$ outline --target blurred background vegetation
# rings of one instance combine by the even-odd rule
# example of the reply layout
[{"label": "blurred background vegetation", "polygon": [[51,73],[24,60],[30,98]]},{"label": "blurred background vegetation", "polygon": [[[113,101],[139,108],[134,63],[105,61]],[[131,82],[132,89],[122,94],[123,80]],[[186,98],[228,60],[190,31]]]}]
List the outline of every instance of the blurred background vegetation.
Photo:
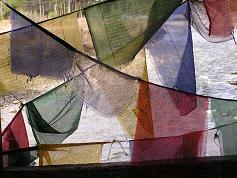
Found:
[{"label": "blurred background vegetation", "polygon": [[[5,0],[5,1],[25,15],[36,21],[38,21],[48,19],[74,11],[87,6],[91,4],[97,3],[104,0]],[[9,9],[1,2],[0,3],[0,18],[1,20],[5,19],[9,19],[10,13]]]}]

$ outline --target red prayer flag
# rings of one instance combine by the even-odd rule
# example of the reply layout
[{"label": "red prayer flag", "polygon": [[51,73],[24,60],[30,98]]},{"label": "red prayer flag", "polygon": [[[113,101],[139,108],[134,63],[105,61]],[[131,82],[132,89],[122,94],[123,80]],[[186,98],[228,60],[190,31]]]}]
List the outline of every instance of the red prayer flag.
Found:
[{"label": "red prayer flag", "polygon": [[179,91],[140,81],[140,86],[138,102],[138,119],[135,137],[135,140],[142,139],[151,138],[168,137],[184,135],[193,132],[205,130],[207,125],[207,117],[208,101],[208,97],[200,96],[195,95]]},{"label": "red prayer flag", "polygon": [[172,137],[168,137],[149,139],[131,141],[130,144],[132,153],[131,154],[131,161],[134,162],[146,161],[157,160],[166,160],[179,159],[196,157],[200,157],[204,156],[205,150],[205,133],[203,132],[194,132],[196,133],[192,133],[180,136]]},{"label": "red prayer flag", "polygon": [[198,157],[202,156],[205,149],[205,143],[206,137],[205,133],[200,131],[206,130],[207,124],[208,97],[199,96],[179,91],[140,81],[140,86],[138,102],[138,115],[136,131],[134,140],[132,147],[132,161],[162,160],[163,159],[176,159],[192,157]]},{"label": "red prayer flag", "polygon": [[204,4],[209,18],[210,24],[209,36],[210,35],[220,36],[223,37],[227,37],[231,35],[233,31],[237,21],[236,19],[237,17],[237,4],[236,0],[204,0]]},{"label": "red prayer flag", "polygon": [[2,147],[3,151],[8,151],[17,149],[21,148],[25,148],[29,147],[29,143],[25,125],[22,113],[22,108],[21,108],[9,124],[4,130],[2,133]]}]

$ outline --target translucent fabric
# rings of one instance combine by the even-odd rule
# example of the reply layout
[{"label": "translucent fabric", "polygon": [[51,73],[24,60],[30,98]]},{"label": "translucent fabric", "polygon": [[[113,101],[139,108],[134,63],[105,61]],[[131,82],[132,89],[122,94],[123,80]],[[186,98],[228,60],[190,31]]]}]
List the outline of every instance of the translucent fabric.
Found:
[{"label": "translucent fabric", "polygon": [[194,133],[190,133],[185,135],[173,137],[169,137],[157,138],[141,140],[130,141],[131,157],[131,161],[134,162],[146,161],[157,160],[164,160],[185,159],[195,157],[203,157],[205,156],[206,144],[206,140],[205,133],[201,132],[198,132]]},{"label": "translucent fabric", "polygon": [[[153,124],[152,108],[150,88],[149,85],[149,83],[144,82],[140,82],[139,93],[139,95],[137,105],[137,124],[135,134],[135,139],[149,138],[153,138],[155,136]],[[141,134],[142,131],[142,136]]]},{"label": "translucent fabric", "polygon": [[[137,89],[138,90],[134,91],[134,95],[130,104],[122,113],[118,115],[118,120],[122,127],[124,131],[130,138],[134,138],[135,131],[136,127],[137,117],[137,106],[138,94],[139,90]],[[120,66],[119,70],[131,75],[134,76],[141,78],[146,81],[148,81],[148,76],[146,60],[145,54],[145,50],[143,48],[136,56],[134,60],[129,63],[129,64]]]},{"label": "translucent fabric", "polygon": [[148,49],[148,54],[152,61],[161,84],[168,87],[180,89],[180,90],[192,93],[196,93],[196,83],[194,62],[192,38],[190,20],[190,9],[188,3],[184,3],[184,4],[176,9],[173,13],[165,22],[155,34],[149,41],[146,45],[147,51]]},{"label": "translucent fabric", "polygon": [[32,89],[36,89],[37,87],[42,86],[43,81],[45,85],[51,83],[52,85],[52,81],[53,80],[40,78],[38,77],[31,81],[29,81],[27,76],[19,75],[14,74],[11,69],[10,62],[10,52],[9,54],[10,46],[10,36],[7,32],[7,34],[0,35],[0,46],[1,44],[0,53],[1,53],[0,58],[0,96],[4,95],[5,94],[10,91],[12,92],[17,91],[17,92],[24,91]]},{"label": "translucent fabric", "polygon": [[[207,145],[212,152],[208,152],[208,155],[217,156],[225,156],[236,155],[236,147],[237,143],[235,135],[237,126],[236,122],[237,112],[237,108],[236,101],[205,97],[203,96],[197,96],[165,88],[144,82],[140,82],[140,88],[143,84],[146,92],[140,90],[143,100],[138,100],[138,112],[142,113],[138,114],[136,131],[134,141],[131,141],[132,161],[162,160],[167,159],[180,159],[194,157],[202,157],[206,155]],[[210,113],[209,117],[213,119],[217,131],[213,133],[207,129],[207,113]],[[213,138],[212,146],[206,142],[210,142],[211,138]],[[147,105],[145,98],[149,99],[150,96],[150,101],[148,100]],[[144,110],[140,109],[144,105]],[[143,117],[139,116],[143,113]],[[150,102],[151,107],[148,106]]]},{"label": "translucent fabric", "polygon": [[[138,113],[137,124],[133,146],[132,161],[142,161],[154,159],[156,160],[165,159],[176,159],[186,157],[201,156],[197,154],[200,146],[202,147],[205,139],[205,136],[201,133],[194,136],[187,136],[187,138],[176,139],[175,136],[185,135],[197,131],[204,131],[207,127],[207,120],[208,98],[204,97],[200,97],[170,89],[165,88],[141,81],[140,82],[140,90],[138,104]],[[151,139],[147,141],[139,141],[142,139]],[[158,138],[160,139],[153,139]],[[158,150],[160,151],[153,151]]]},{"label": "translucent fabric", "polygon": [[[43,87],[48,88],[52,85],[58,85],[62,80],[55,79],[55,77],[65,78],[71,71],[72,67],[73,53],[69,50],[68,50],[59,43],[51,39],[48,35],[37,28],[29,21],[10,10],[12,25],[12,31],[0,35],[0,51],[2,55],[0,57],[0,95],[4,95],[8,92],[18,92],[36,90]],[[79,50],[83,50],[82,44],[80,27],[78,25],[77,12],[69,15],[40,23],[40,25],[56,35],[60,38],[66,41]],[[51,65],[58,68],[52,68],[48,65]]]},{"label": "translucent fabric", "polygon": [[126,74],[122,73],[102,64],[97,63],[97,61],[88,60],[88,58],[84,58],[86,59],[81,59],[77,61],[77,65],[83,72],[79,75],[73,78],[72,82],[69,83],[69,86],[75,91],[78,96],[84,100],[85,104],[101,113],[106,116],[119,115],[129,107],[133,101],[135,93],[138,89],[138,81],[134,78]]},{"label": "translucent fabric", "polygon": [[112,0],[114,1],[109,1],[89,7],[85,9],[85,13],[92,37],[97,56],[97,58],[107,64],[114,66],[127,63],[132,60],[135,56],[171,14],[182,2],[181,0],[174,1],[158,0],[151,0],[147,1],[139,0]]},{"label": "translucent fabric", "polygon": [[[4,1],[8,3],[13,7],[18,10],[22,13],[27,17],[36,22],[39,22],[43,20],[50,19],[70,13],[75,11],[79,11],[79,10],[87,7],[97,3],[101,3],[103,0],[98,1],[96,0],[69,0],[71,1],[65,0],[56,0],[58,1],[52,0],[40,0],[42,1],[34,0],[13,0],[15,1],[9,0]],[[6,19],[8,15],[4,15],[10,12],[6,9],[8,8],[3,8],[3,15]]]},{"label": "translucent fabric", "polygon": [[81,27],[82,29],[82,24],[78,22],[78,13],[71,13],[71,14],[56,18],[52,20],[46,21],[39,23],[42,27],[46,29],[50,32],[67,42],[78,50],[83,51],[83,45]]},{"label": "translucent fabric", "polygon": [[[11,20],[12,28],[14,29],[24,26],[29,26],[20,30],[12,31],[10,34],[10,48],[11,68],[13,73],[26,75],[32,78],[32,77],[41,76],[62,78],[71,71],[72,67],[73,57],[73,53],[70,53],[60,44],[51,40],[48,35],[41,32],[24,19],[18,15],[14,12],[12,12],[12,16]],[[65,34],[61,30],[61,35]]]},{"label": "translucent fabric", "polygon": [[211,35],[223,37],[227,37],[232,35],[234,28],[237,23],[237,2],[234,0],[224,0],[226,1],[220,0],[204,0],[204,4],[210,21],[209,35]]},{"label": "translucent fabric", "polygon": [[100,163],[101,158],[102,154],[102,150],[103,144],[61,144],[59,145],[38,145],[39,147],[38,155],[39,157],[39,166],[53,165],[72,164],[83,164],[96,163]]},{"label": "translucent fabric", "polygon": [[16,149],[29,147],[29,143],[25,126],[24,121],[22,114],[22,108],[21,108],[9,124],[4,130],[2,133],[2,147],[3,151],[10,151]]},{"label": "translucent fabric", "polygon": [[236,122],[229,125],[224,125],[212,129],[196,132],[192,132],[188,134],[172,137],[165,137],[149,139],[133,140],[129,141],[130,148],[131,162],[153,161],[166,160],[170,160],[185,159],[205,157],[212,156],[232,156],[236,155],[236,139],[234,130],[237,126]]},{"label": "translucent fabric", "polygon": [[27,116],[37,143],[46,144],[52,144],[61,143],[78,128],[79,120],[80,120],[81,112],[83,104],[83,100],[66,84],[63,84],[47,93],[41,96],[26,104],[27,110]]},{"label": "translucent fabric", "polygon": [[213,119],[215,122],[217,127],[219,126],[226,125],[228,125],[224,127],[220,127],[219,130],[220,132],[218,136],[220,143],[222,147],[222,154],[229,155],[236,155],[237,153],[237,140],[236,136],[237,132],[237,124],[230,124],[237,121],[237,105],[236,101],[227,101],[229,100],[224,101],[216,99],[211,99],[211,108]]},{"label": "translucent fabric", "polygon": [[[27,116],[32,127],[34,135],[38,143],[60,143],[69,135],[74,132],[77,127],[81,112],[82,102],[99,113],[104,116],[121,116],[123,113],[128,121],[131,117],[133,120],[128,122],[123,120],[125,124],[128,123],[127,129],[132,128],[130,132],[134,135],[134,143],[133,148],[140,151],[144,145],[137,141],[144,139],[161,139],[171,137],[178,137],[185,136],[175,144],[169,140],[169,143],[174,144],[175,150],[181,150],[181,155],[183,151],[187,157],[192,157],[199,156],[205,146],[206,136],[202,133],[192,136],[193,133],[200,132],[207,129],[207,111],[210,98],[187,93],[153,84],[119,71],[93,58],[82,53],[36,24],[31,21],[31,28],[36,28],[40,34],[48,35],[48,40],[58,44],[65,51],[73,54],[73,64],[76,69],[69,73],[67,82],[42,96],[26,104],[28,113]],[[147,74],[146,68],[140,68],[144,75],[143,79]],[[176,157],[168,156],[167,159],[180,158],[180,156]],[[223,100],[219,99],[219,101],[227,102],[229,100]],[[185,149],[182,143],[185,142]],[[125,70],[129,71],[129,67]]]},{"label": "translucent fabric", "polygon": [[[79,50],[83,50],[82,43],[82,35],[80,30],[81,26],[79,25],[81,25],[78,21],[77,12],[75,12],[63,16],[57,17],[51,20],[46,20],[38,23],[38,24],[52,33],[70,44],[74,47]],[[12,12],[11,15],[11,30],[16,30],[22,28],[26,28],[28,27],[26,26],[31,26],[31,23],[20,17],[16,13]],[[39,39],[41,43],[42,40]]]},{"label": "translucent fabric", "polygon": [[[233,39],[233,35],[231,35],[233,29],[234,28],[228,30],[230,30],[228,35],[215,35],[210,33],[211,29],[211,23],[208,15],[208,11],[204,6],[204,2],[202,1],[194,0],[190,0],[191,14],[191,19],[192,25],[199,34],[203,36],[202,37],[209,41],[214,43],[221,42]],[[222,18],[221,15],[220,11],[216,11],[217,14],[219,14],[219,18]],[[217,23],[224,23],[226,22],[220,21]],[[212,2],[216,3],[217,1],[215,0]],[[211,14],[215,12],[211,11],[210,11]],[[224,1],[221,3],[226,2],[228,1]],[[214,9],[216,8],[214,7],[213,7]],[[215,16],[214,13],[213,16]],[[229,20],[228,18],[227,21]]]},{"label": "translucent fabric", "polygon": [[35,164],[34,160],[35,161],[37,157],[37,152],[35,151],[30,151],[32,150],[26,151],[30,148],[25,148],[27,149],[21,149],[13,150],[9,152],[3,152],[2,156],[3,160],[3,167],[24,167],[32,165],[33,167]]},{"label": "translucent fabric", "polygon": [[[77,52],[74,57],[75,71],[68,76],[69,78],[72,77],[72,81],[67,84],[70,88],[74,90],[77,96],[79,96],[82,101],[89,105],[96,110],[106,115],[118,115],[125,111],[133,100],[135,93],[134,91],[137,91],[138,87],[138,82],[134,78],[113,69],[113,70],[109,67],[97,62],[92,58],[81,53],[82,52]],[[25,21],[31,23],[30,28],[34,28],[38,30],[39,34],[48,35],[48,40],[51,40],[53,45],[55,43],[64,47],[63,50],[69,53],[75,53],[75,48],[73,48],[63,41],[62,41],[56,37],[25,18]],[[33,119],[37,118],[39,122],[43,122],[45,117],[50,120],[57,115],[53,115],[52,118],[47,118],[47,113],[44,115],[39,115],[42,113],[38,109],[44,105],[44,99],[39,98],[36,101],[40,103],[38,107],[34,104],[35,100],[32,102],[27,104],[27,107],[30,107],[34,112],[28,117]],[[49,123],[45,122],[48,124],[42,125],[47,128],[41,127],[38,128],[37,124],[33,123],[32,125],[33,129],[34,127],[42,132],[42,129],[47,131]],[[141,68],[143,72],[144,69],[144,58],[141,63]],[[41,139],[37,138],[40,143],[48,143]],[[52,140],[54,143],[58,143],[57,139]],[[46,109],[53,107],[53,103],[52,106],[49,102],[50,106]],[[53,68],[48,66],[51,71]],[[59,106],[62,110],[63,105]],[[48,94],[49,98],[51,97],[51,94]],[[51,100],[52,103],[57,101]],[[70,99],[70,97],[66,97],[66,99]],[[140,58],[138,62],[140,64]],[[46,96],[41,98],[47,98]],[[43,120],[40,120],[42,116]],[[57,131],[51,131],[55,133]],[[72,121],[74,118],[72,116]],[[20,16],[19,14],[16,15]]]},{"label": "translucent fabric", "polygon": [[141,87],[142,85],[145,89],[144,92],[138,94],[144,99],[142,100],[138,100],[138,112],[144,113],[144,116],[138,117],[135,139],[153,138],[162,137],[168,137],[182,135],[192,132],[205,130],[207,126],[207,120],[208,98],[206,97],[197,96],[190,94],[176,91],[171,89],[163,88],[159,86],[141,81],[139,82]]},{"label": "translucent fabric", "polygon": [[[24,120],[22,114],[22,108],[21,108],[9,124],[4,130],[2,133],[2,150],[3,152],[10,151],[22,148],[26,148],[29,147],[29,143],[25,125]],[[6,155],[3,160],[4,167],[15,166],[25,166],[32,162],[32,157],[28,154],[22,152],[14,155]]]}]

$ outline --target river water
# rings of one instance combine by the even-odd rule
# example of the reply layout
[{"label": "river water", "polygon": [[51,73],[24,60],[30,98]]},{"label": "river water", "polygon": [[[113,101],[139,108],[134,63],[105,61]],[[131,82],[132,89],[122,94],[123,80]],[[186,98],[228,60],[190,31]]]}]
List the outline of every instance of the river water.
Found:
[{"label": "river water", "polygon": [[237,72],[237,46],[233,40],[221,43],[211,43],[202,38],[198,33],[193,30],[193,36],[194,52],[196,73],[197,87],[197,93],[210,96],[216,97],[233,99],[237,99],[237,86],[231,85],[227,81],[237,81],[237,75],[232,75],[231,73]]}]

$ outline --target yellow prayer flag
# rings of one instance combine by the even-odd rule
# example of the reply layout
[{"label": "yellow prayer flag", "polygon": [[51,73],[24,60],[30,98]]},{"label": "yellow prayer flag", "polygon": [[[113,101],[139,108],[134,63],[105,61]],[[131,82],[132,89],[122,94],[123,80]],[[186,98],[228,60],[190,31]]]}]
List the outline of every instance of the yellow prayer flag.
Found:
[{"label": "yellow prayer flag", "polygon": [[44,144],[43,145],[39,145],[39,150],[38,154],[39,158],[39,166],[52,165],[75,164],[83,164],[96,163],[100,163],[102,152],[102,150],[103,144],[57,144],[59,145],[55,144],[50,145]]}]

